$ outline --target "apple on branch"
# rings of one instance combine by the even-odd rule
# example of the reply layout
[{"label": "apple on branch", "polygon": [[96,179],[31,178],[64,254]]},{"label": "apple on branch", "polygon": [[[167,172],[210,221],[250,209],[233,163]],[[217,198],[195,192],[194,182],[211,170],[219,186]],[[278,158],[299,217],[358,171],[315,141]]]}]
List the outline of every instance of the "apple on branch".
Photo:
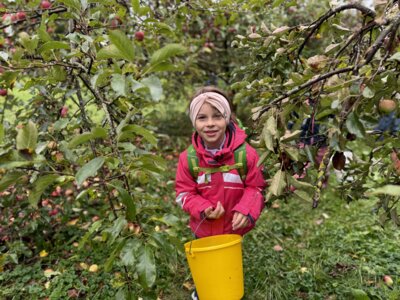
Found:
[{"label": "apple on branch", "polygon": [[135,34],[135,39],[138,41],[143,41],[143,40],[145,36],[144,32],[142,31],[137,31]]},{"label": "apple on branch", "polygon": [[381,99],[379,102],[378,107],[380,112],[387,113],[389,113],[397,109],[397,104],[394,100],[390,99]]},{"label": "apple on branch", "polygon": [[48,9],[52,6],[51,2],[47,1],[48,0],[44,0],[40,3],[40,7],[43,9]]}]

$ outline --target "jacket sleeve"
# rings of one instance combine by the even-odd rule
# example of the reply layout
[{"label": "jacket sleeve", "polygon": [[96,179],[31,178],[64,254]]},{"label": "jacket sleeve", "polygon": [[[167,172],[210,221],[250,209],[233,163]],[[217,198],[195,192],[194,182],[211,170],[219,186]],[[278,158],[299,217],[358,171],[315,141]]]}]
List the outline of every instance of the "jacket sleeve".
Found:
[{"label": "jacket sleeve", "polygon": [[213,204],[208,200],[199,195],[197,191],[197,183],[191,174],[189,168],[187,158],[187,152],[186,150],[180,154],[177,168],[175,184],[176,197],[176,201],[182,208],[186,212],[196,219],[201,219],[201,214],[204,210]]},{"label": "jacket sleeve", "polygon": [[266,186],[266,183],[263,177],[261,167],[257,167],[257,163],[259,158],[256,150],[249,145],[246,145],[247,171],[246,179],[244,183],[245,189],[241,199],[237,205],[232,209],[247,216],[249,216],[255,221],[258,219],[264,206],[264,198],[262,193]]}]

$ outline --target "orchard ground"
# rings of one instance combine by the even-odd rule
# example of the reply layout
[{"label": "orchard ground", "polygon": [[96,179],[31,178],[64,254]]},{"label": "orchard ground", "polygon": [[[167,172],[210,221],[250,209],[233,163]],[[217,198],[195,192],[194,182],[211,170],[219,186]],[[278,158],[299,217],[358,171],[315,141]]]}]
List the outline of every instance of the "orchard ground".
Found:
[{"label": "orchard ground", "polygon": [[[290,197],[286,200],[268,203],[255,229],[244,237],[243,246],[245,285],[245,299],[400,299],[400,275],[398,244],[400,233],[389,222],[386,229],[380,226],[374,212],[374,202],[359,200],[347,204],[334,193],[336,184],[334,176],[331,176],[327,191],[324,195],[318,208],[312,210],[311,203]],[[78,247],[78,243],[85,232],[84,221],[78,220],[58,230],[53,244],[48,244],[46,251],[15,264],[6,265],[0,276],[0,299],[58,299],[62,298],[113,299],[119,287],[124,280],[117,265],[111,272],[104,272],[104,266],[110,254],[91,244],[83,248]],[[179,238],[178,253],[174,267],[174,272],[167,272],[163,266],[157,266],[157,286],[153,287],[160,299],[188,299],[194,286],[183,251],[183,243],[191,239],[191,234],[186,225],[187,216],[174,204],[173,179],[176,162],[176,152],[164,154],[170,165],[170,171],[164,182],[168,182],[163,189],[153,188],[159,191],[160,201],[166,203],[169,211],[183,221],[180,224],[182,234]],[[146,299],[155,299],[143,292],[138,291],[137,296]],[[385,276],[391,276],[392,284],[385,282]],[[163,226],[156,226],[154,230],[169,230]],[[109,209],[105,203],[98,211]]]}]

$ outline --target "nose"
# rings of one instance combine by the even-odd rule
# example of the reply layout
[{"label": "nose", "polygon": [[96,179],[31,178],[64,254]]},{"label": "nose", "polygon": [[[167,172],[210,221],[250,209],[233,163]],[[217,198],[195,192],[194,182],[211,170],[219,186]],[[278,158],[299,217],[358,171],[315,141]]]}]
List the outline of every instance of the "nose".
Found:
[{"label": "nose", "polygon": [[208,118],[207,121],[207,126],[210,127],[214,126],[214,122],[213,118]]}]

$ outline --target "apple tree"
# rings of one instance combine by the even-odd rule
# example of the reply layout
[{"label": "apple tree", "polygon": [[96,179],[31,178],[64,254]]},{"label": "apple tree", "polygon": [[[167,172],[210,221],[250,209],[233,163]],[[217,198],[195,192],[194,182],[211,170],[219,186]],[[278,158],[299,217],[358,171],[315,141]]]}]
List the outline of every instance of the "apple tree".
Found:
[{"label": "apple tree", "polygon": [[[116,293],[130,297],[139,292],[153,295],[161,285],[156,282],[160,272],[175,272],[178,243],[177,232],[184,227],[171,210],[171,205],[162,201],[167,185],[161,179],[167,168],[160,151],[155,120],[155,107],[165,98],[166,74],[171,74],[171,82],[177,81],[185,70],[196,67],[191,61],[196,54],[183,43],[179,29],[183,24],[180,18],[168,18],[168,13],[178,7],[172,2],[151,1],[145,6],[138,1],[95,1],[62,0],[56,1],[19,0],[2,2],[0,10],[2,20],[0,28],[4,33],[0,38],[0,174],[1,212],[0,221],[1,239],[6,245],[2,250],[1,266],[35,256],[40,248],[59,242],[55,233],[65,230],[65,237],[76,241],[78,249],[105,249],[110,254],[101,268],[107,272],[118,266],[125,278]],[[69,235],[66,226],[78,225],[84,230],[79,240]],[[183,4],[179,12],[190,14]]]},{"label": "apple tree", "polygon": [[[257,36],[238,37],[235,43],[238,48],[250,58],[246,65],[234,70],[236,81],[232,87],[236,92],[235,99],[237,103],[249,103],[253,105],[252,118],[257,124],[256,135],[252,142],[263,150],[260,162],[265,165],[270,181],[267,198],[272,199],[293,195],[308,202],[317,208],[323,190],[330,173],[337,172],[337,190],[348,201],[359,199],[375,199],[382,224],[391,219],[395,224],[400,225],[397,209],[400,194],[399,179],[399,160],[398,156],[400,120],[398,105],[400,99],[399,86],[400,37],[399,33],[400,15],[398,1],[388,1],[376,6],[375,10],[356,3],[333,6],[310,22],[279,24],[264,24]],[[289,6],[285,14],[292,14],[297,12]]]}]

